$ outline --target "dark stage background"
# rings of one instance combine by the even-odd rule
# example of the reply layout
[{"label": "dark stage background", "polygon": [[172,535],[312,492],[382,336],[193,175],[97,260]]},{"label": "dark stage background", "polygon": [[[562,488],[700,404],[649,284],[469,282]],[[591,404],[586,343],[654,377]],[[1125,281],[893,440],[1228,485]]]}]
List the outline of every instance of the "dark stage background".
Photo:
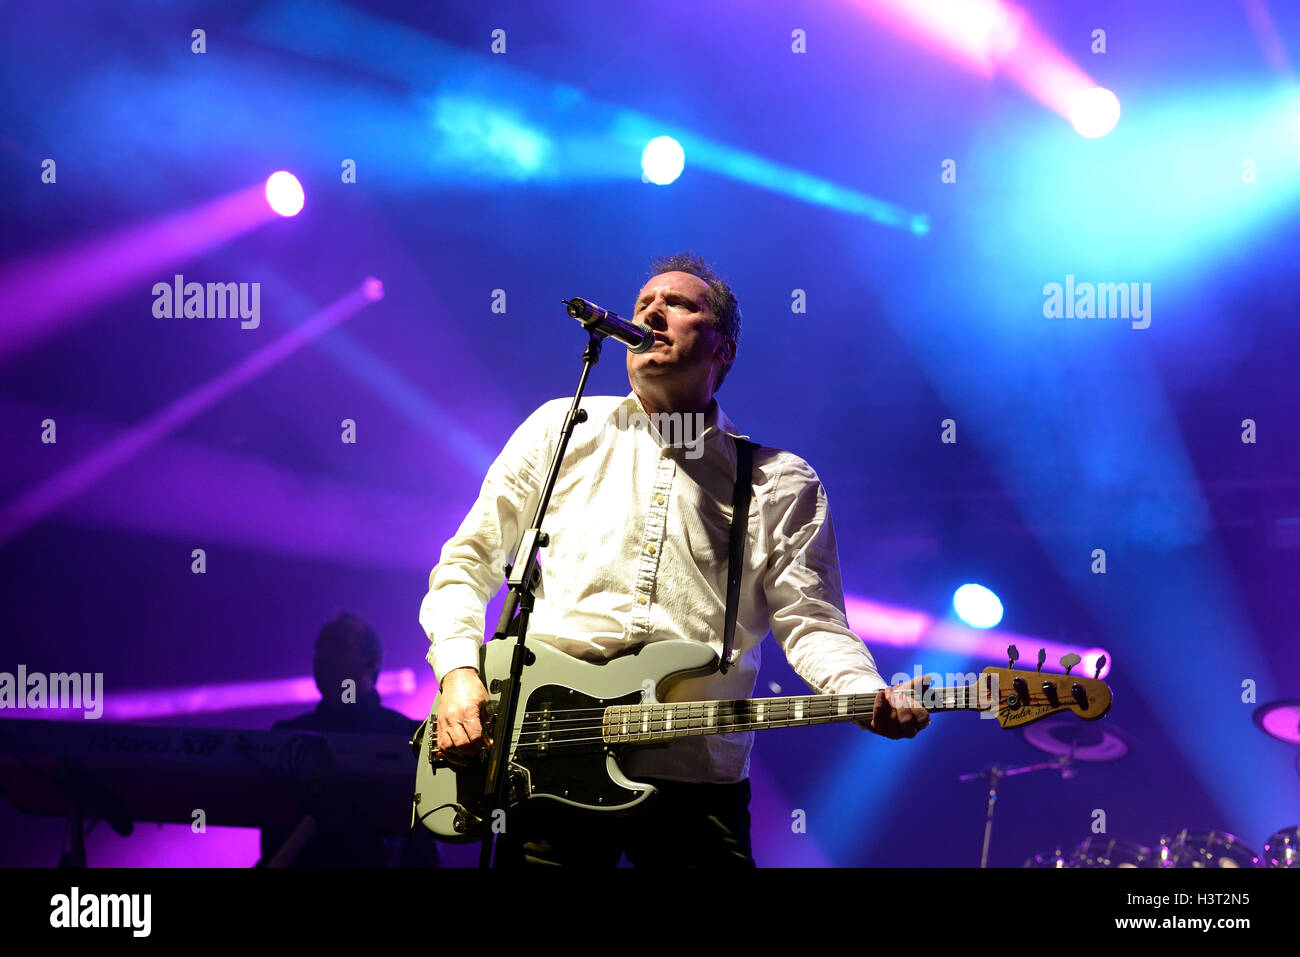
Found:
[{"label": "dark stage background", "polygon": [[[585,338],[558,302],[575,294],[627,313],[654,257],[693,248],[730,280],[745,315],[739,358],[718,399],[743,432],[806,457],[830,493],[847,595],[881,613],[854,619],[884,673],[979,671],[1014,640],[1028,660],[1042,641],[1108,653],[1115,706],[1103,725],[1128,743],[1127,757],[1007,780],[999,801],[990,863],[1005,867],[1088,838],[1102,810],[1108,837],[1147,844],[1184,828],[1232,831],[1258,850],[1271,832],[1300,823],[1296,747],[1263,735],[1251,718],[1259,703],[1300,695],[1295,619],[1300,567],[1297,204],[1300,199],[1300,5],[1274,0],[971,3],[813,2],[330,3],[11,4],[0,44],[0,160],[5,228],[0,243],[0,574],[6,599],[0,672],[103,672],[107,722],[116,701],[156,702],[177,689],[250,689],[246,707],[150,712],[152,724],[258,729],[314,706],[309,676],[315,633],[342,609],[362,615],[384,639],[385,704],[422,718],[436,692],[417,615],[430,570],[508,434],[539,403],[573,391]],[[975,865],[979,857],[986,792],[961,773],[1045,758],[1020,735],[967,715],[940,715],[916,741],[890,741],[841,725],[759,734],[752,768],[755,855],[760,865]],[[99,824],[87,840],[90,863],[249,866],[258,858],[255,830],[144,825],[124,840]],[[156,285],[184,281],[261,284],[257,319],[158,316]],[[1070,282],[1146,284],[1147,319],[1049,316],[1045,285]],[[930,625],[890,641],[888,623],[953,622],[953,590],[971,581],[994,590],[1006,611],[993,633],[957,627],[961,646],[934,644]],[[57,859],[66,826],[0,805],[0,864],[46,866]],[[1093,84],[1116,92],[1123,112],[1111,133],[1087,138],[1071,127],[1072,98]],[[663,134],[682,144],[685,169],[666,186],[643,180],[642,147]],[[306,194],[296,217],[270,212],[261,185],[276,170],[292,171]],[[805,691],[770,639],[756,695]],[[590,393],[627,393],[621,348],[609,346]]]}]

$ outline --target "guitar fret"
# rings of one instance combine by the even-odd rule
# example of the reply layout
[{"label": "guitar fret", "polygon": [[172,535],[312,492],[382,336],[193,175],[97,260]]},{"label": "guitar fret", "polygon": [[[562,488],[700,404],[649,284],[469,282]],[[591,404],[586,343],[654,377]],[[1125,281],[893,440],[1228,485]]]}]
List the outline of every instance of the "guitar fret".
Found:
[{"label": "guitar fret", "polygon": [[[608,740],[628,743],[655,743],[673,740],[680,737],[768,728],[804,726],[860,719],[874,703],[875,693],[859,694],[832,694],[697,702],[653,703],[612,707],[606,710],[602,733]],[[973,685],[943,688],[939,708],[975,707]]]}]

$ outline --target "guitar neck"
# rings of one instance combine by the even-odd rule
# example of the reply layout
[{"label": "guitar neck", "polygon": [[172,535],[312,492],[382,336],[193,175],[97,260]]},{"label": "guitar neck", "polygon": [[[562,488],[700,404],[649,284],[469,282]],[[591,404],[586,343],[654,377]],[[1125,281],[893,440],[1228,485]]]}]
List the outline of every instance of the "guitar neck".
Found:
[{"label": "guitar neck", "polygon": [[[876,693],[841,694],[611,706],[605,710],[602,723],[602,737],[606,742],[623,744],[664,742],[683,737],[854,721],[868,721],[873,716]],[[981,710],[977,686],[971,685],[947,688],[931,688],[925,705],[928,711]]]}]

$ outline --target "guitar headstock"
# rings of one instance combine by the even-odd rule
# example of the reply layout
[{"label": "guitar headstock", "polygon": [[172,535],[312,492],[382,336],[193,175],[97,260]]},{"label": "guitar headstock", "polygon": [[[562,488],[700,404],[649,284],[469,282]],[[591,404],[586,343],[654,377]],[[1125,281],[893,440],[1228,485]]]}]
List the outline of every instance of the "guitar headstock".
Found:
[{"label": "guitar headstock", "polygon": [[[1005,728],[1019,727],[1062,712],[1072,712],[1084,720],[1096,720],[1108,714],[1112,702],[1110,688],[1097,677],[1089,678],[1069,674],[1069,669],[1079,662],[1078,655],[1064,656],[1060,664],[1068,670],[1065,674],[1033,672],[1011,668],[988,667],[981,673],[985,682],[993,681],[997,692],[997,715],[1000,725]],[[1103,656],[1097,667],[1098,675],[1105,660]],[[1045,656],[1040,653],[1039,664],[1040,669]]]}]

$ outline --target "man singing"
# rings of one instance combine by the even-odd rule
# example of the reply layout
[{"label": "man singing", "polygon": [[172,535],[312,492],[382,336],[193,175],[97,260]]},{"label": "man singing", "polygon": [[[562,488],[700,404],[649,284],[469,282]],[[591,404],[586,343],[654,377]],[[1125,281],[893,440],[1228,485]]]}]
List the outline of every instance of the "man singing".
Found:
[{"label": "man singing", "polygon": [[[707,643],[721,655],[733,497],[739,432],[713,398],[736,359],[742,316],[729,286],[698,256],[680,255],[656,261],[636,301],[633,320],[654,330],[655,345],[646,352],[626,354],[631,394],[583,399],[588,418],[574,431],[544,523],[551,540],[542,555],[543,574],[527,635],[586,661],[605,662],[656,640],[685,639]],[[756,450],[732,668],[692,683],[693,701],[751,698],[760,664],[760,643],[770,629],[794,670],[818,693],[877,693],[873,717],[860,726],[889,738],[912,737],[929,723],[928,713],[881,680],[870,652],[846,624],[837,550],[825,492],[812,467],[791,452],[763,447]],[[684,737],[662,747],[630,749],[620,762],[628,777],[654,784],[660,791],[635,814],[615,818],[538,800],[512,811],[497,844],[496,864],[616,865],[623,854],[637,867],[751,867],[748,766],[753,732]],[[484,747],[487,694],[477,670],[486,603],[502,585],[504,566],[531,520],[570,399],[543,404],[516,431],[488,472],[477,501],[434,567],[419,618],[431,643],[428,659],[441,686],[436,743],[447,759],[461,763]]]}]

